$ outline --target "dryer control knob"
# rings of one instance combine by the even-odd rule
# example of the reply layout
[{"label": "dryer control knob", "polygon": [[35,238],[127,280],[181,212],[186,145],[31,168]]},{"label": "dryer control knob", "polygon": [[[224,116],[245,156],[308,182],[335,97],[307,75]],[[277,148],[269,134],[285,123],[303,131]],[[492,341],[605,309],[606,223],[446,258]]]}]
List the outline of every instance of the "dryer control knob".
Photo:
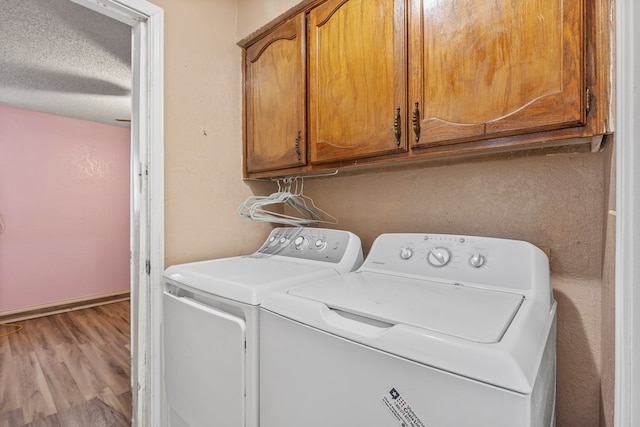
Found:
[{"label": "dryer control knob", "polygon": [[323,250],[326,246],[327,244],[325,240],[321,239],[317,239],[314,244],[316,250]]},{"label": "dryer control knob", "polygon": [[429,252],[427,259],[430,264],[435,267],[442,267],[448,264],[451,258],[451,255],[448,249],[441,247],[436,247]]},{"label": "dryer control knob", "polygon": [[309,241],[307,237],[302,236],[298,236],[294,241],[294,245],[296,250],[301,250],[305,249],[308,245]]},{"label": "dryer control knob", "polygon": [[476,253],[470,257],[469,262],[473,267],[478,268],[482,267],[485,263],[486,259],[483,255]]},{"label": "dryer control knob", "polygon": [[401,248],[400,251],[399,255],[401,259],[406,260],[410,259],[413,255],[413,251],[412,249],[408,247],[403,247],[405,248]]}]

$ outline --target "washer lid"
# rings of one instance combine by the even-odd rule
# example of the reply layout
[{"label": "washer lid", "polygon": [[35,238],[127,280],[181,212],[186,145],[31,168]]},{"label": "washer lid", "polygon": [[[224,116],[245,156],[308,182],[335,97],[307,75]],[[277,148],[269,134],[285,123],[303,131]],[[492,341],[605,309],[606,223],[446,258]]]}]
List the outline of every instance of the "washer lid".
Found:
[{"label": "washer lid", "polygon": [[481,343],[494,343],[500,341],[524,299],[523,295],[469,287],[462,285],[422,280],[368,272],[360,272],[290,289],[289,294],[322,303],[332,309],[390,324],[405,324]]}]

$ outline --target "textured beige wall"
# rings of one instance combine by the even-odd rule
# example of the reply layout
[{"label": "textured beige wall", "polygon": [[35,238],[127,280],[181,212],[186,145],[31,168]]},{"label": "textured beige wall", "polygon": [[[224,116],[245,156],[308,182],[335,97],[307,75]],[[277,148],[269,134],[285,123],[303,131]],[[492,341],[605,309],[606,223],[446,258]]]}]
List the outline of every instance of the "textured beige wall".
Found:
[{"label": "textured beige wall", "polygon": [[[554,290],[559,304],[558,323],[558,427],[596,427],[599,422],[602,313],[601,303],[602,281],[604,182],[606,154],[596,153],[543,156],[517,156],[510,159],[475,161],[452,165],[308,180],[304,191],[313,197],[317,204],[340,218],[337,227],[352,230],[361,236],[367,251],[376,235],[385,232],[410,231],[472,234],[522,239],[551,249]],[[242,119],[241,114],[241,54],[236,42],[299,2],[293,0],[155,0],[165,11],[165,132],[166,264],[237,254],[255,249],[271,226],[243,221],[236,217],[236,208],[250,193],[267,194],[275,189],[272,183],[244,183],[241,178]]]},{"label": "textured beige wall", "polygon": [[237,35],[238,39],[242,39],[277,17],[284,12],[299,4],[306,0],[238,0],[238,14]]},{"label": "textured beige wall", "polygon": [[[154,0],[165,12],[165,254],[166,266],[181,262],[245,253],[256,248],[271,227],[267,225],[248,222],[237,217],[236,208],[251,192],[250,186],[242,181],[241,161],[242,155],[241,50],[236,44],[236,22],[237,6],[235,0]],[[262,185],[252,185],[260,190]]]},{"label": "textured beige wall", "polygon": [[601,264],[602,206],[603,185],[602,180],[602,154],[582,153],[467,162],[454,165],[350,176],[315,179],[305,181],[305,191],[341,220],[339,225],[359,233],[367,249],[380,230],[391,232],[417,231],[472,234],[521,239],[552,250],[551,267],[554,275],[600,279]]}]

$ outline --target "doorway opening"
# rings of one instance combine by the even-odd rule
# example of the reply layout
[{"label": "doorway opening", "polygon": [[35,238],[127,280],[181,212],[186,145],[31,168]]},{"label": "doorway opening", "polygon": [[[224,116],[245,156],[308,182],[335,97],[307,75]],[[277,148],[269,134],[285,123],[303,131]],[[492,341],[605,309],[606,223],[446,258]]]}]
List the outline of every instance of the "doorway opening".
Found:
[{"label": "doorway opening", "polygon": [[[130,167],[126,168],[130,176],[125,185],[130,187],[129,216],[130,231],[129,242],[130,271],[123,276],[125,281],[129,275],[131,299],[131,346],[134,425],[152,425],[153,397],[150,390],[151,373],[159,362],[154,358],[159,332],[154,329],[159,324],[153,283],[159,283],[164,269],[163,182],[163,65],[163,10],[143,0],[71,0],[68,5],[72,2],[130,27],[131,60],[131,92]],[[37,68],[26,71],[23,62],[19,58],[0,62],[2,76],[13,78],[16,88],[23,78],[39,78],[37,89],[43,92],[46,98],[54,98],[58,91],[47,91],[47,83],[63,84],[67,92],[75,94],[93,90],[91,86],[97,83],[100,91],[115,95],[122,94],[122,88],[91,76],[78,78],[73,67],[54,68],[53,74]],[[15,2],[16,15],[4,14],[3,36],[15,35],[12,25],[24,31],[49,35],[37,25],[32,25],[36,12],[26,14],[20,8],[23,2]],[[38,3],[42,16],[49,17],[50,3]],[[25,167],[19,179],[32,179],[29,168]],[[63,16],[69,22],[80,19],[71,12]],[[56,59],[56,52],[44,51],[41,55]],[[90,34],[92,29],[81,25],[83,34]],[[4,102],[17,108],[28,107]],[[0,221],[0,229],[4,229],[4,222]],[[65,107],[59,102],[54,107]],[[62,116],[75,117],[62,112]],[[9,91],[3,88],[3,96]],[[75,40],[76,34],[69,34]]]},{"label": "doorway opening", "polygon": [[133,426],[159,425],[156,418],[159,413],[157,390],[151,383],[159,371],[159,352],[160,296],[154,284],[160,284],[164,265],[164,90],[164,14],[161,8],[142,0],[70,0],[132,27],[132,57],[131,174],[132,180],[131,203],[131,327],[133,406]]}]

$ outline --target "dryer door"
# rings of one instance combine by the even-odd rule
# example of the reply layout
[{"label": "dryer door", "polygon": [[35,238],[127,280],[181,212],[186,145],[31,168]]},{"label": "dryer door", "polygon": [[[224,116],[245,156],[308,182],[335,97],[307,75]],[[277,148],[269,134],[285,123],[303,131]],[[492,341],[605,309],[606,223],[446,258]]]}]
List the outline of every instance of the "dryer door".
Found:
[{"label": "dryer door", "polygon": [[245,345],[246,325],[244,320],[191,299],[164,293],[164,344],[164,387],[171,427],[190,427],[210,425],[230,427],[243,427],[245,422]]}]

